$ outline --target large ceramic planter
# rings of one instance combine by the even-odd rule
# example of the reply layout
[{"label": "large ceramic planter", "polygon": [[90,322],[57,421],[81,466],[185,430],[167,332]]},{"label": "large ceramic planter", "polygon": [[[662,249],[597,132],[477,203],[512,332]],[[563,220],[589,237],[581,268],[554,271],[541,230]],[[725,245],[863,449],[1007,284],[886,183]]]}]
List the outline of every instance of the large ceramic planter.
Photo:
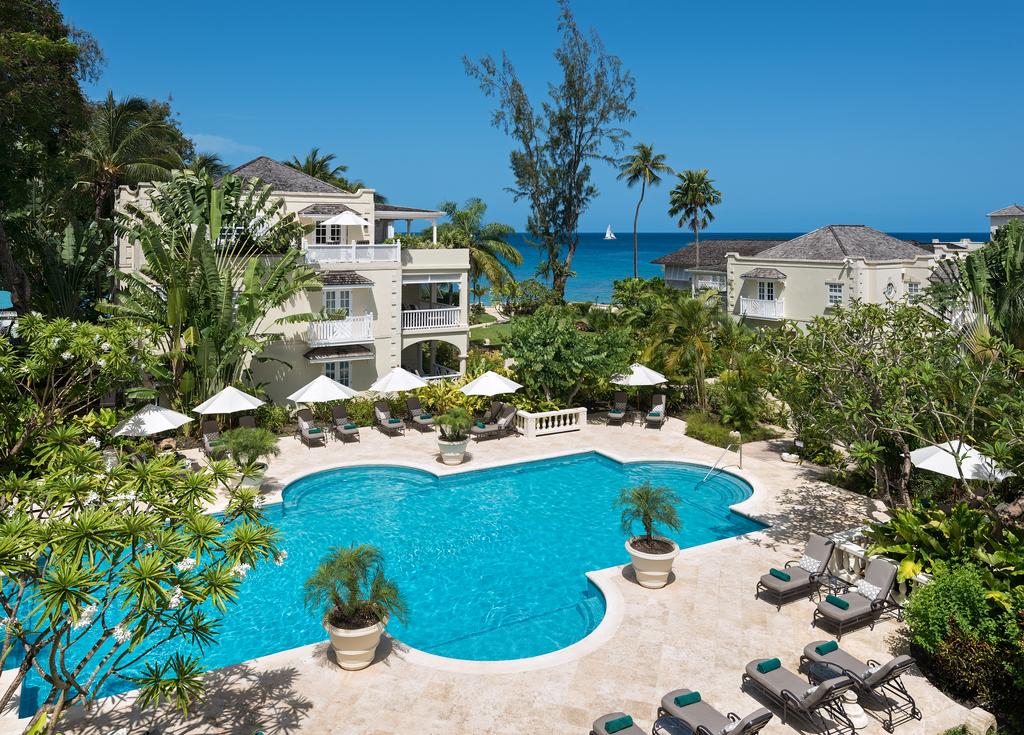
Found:
[{"label": "large ceramic planter", "polygon": [[679,547],[675,542],[663,537],[658,536],[654,537],[672,545],[672,551],[662,554],[654,554],[643,552],[633,548],[631,539],[626,541],[625,546],[631,558],[631,562],[638,583],[645,588],[656,589],[664,587],[667,583],[675,558],[679,552]]},{"label": "large ceramic planter", "polygon": [[253,466],[258,470],[258,474],[251,476],[244,477],[241,481],[241,487],[247,487],[260,488],[263,483],[265,474],[268,468],[266,463],[259,462]]},{"label": "large ceramic planter", "polygon": [[324,627],[327,632],[338,663],[341,668],[348,670],[358,670],[366,668],[373,662],[379,642],[386,626],[386,621],[362,628],[353,630],[337,628],[325,621]]},{"label": "large ceramic planter", "polygon": [[438,444],[441,458],[444,464],[449,465],[457,465],[463,462],[465,453],[469,442],[469,436],[465,439],[460,441],[447,441],[439,439]]}]

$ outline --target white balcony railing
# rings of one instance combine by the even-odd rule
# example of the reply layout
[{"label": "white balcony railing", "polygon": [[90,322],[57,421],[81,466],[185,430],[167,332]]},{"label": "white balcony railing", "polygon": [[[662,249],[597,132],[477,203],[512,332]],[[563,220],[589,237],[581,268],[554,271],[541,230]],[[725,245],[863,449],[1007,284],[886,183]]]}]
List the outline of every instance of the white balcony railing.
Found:
[{"label": "white balcony railing", "polygon": [[740,302],[740,311],[741,315],[757,318],[768,319],[784,319],[784,299],[768,300],[741,297]]},{"label": "white balcony railing", "polygon": [[725,291],[727,287],[724,279],[720,280],[698,279],[695,286],[697,291],[710,290],[721,291]]},{"label": "white balcony railing", "polygon": [[516,427],[518,432],[528,438],[550,434],[582,430],[587,424],[587,409],[581,407],[552,411],[533,413],[518,410],[515,419]]},{"label": "white balcony railing", "polygon": [[416,310],[402,310],[402,328],[406,331],[445,329],[456,328],[464,326],[461,307],[450,307],[446,308],[440,308]]},{"label": "white balcony railing", "polygon": [[399,262],[400,258],[400,243],[382,244],[320,244],[306,243],[306,262],[310,264],[341,263]]},{"label": "white balcony railing", "polygon": [[309,347],[317,347],[368,342],[373,340],[372,327],[373,316],[369,314],[363,316],[351,317],[339,320],[314,321],[309,323],[306,342]]},{"label": "white balcony railing", "polygon": [[442,365],[435,365],[433,374],[420,376],[424,381],[431,382],[456,379],[463,375],[458,371]]}]

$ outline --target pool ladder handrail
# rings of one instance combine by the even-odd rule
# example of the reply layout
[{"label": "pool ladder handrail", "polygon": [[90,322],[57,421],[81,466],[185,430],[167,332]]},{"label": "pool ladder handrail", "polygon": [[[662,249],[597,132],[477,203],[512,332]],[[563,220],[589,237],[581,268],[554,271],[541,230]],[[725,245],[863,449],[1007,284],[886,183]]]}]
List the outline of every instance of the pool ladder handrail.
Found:
[{"label": "pool ladder handrail", "polygon": [[707,480],[716,469],[718,469],[718,464],[732,448],[735,444],[731,443],[726,447],[706,474],[698,484],[701,484]]}]

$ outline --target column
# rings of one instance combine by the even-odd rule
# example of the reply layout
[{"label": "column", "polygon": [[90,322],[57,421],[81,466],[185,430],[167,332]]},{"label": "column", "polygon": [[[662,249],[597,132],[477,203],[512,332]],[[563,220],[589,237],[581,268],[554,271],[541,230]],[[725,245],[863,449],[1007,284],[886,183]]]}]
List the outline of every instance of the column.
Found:
[{"label": "column", "polygon": [[436,220],[432,220],[432,243],[437,245],[437,225]]}]

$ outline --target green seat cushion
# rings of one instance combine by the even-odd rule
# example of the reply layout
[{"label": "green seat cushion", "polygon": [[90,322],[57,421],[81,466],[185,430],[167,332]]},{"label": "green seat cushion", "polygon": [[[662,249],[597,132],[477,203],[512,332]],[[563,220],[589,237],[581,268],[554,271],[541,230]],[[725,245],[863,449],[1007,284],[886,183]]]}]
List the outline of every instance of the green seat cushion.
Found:
[{"label": "green seat cushion", "polygon": [[432,414],[430,413],[423,413],[420,415],[420,419],[424,420],[428,420],[432,418]]},{"label": "green seat cushion", "polygon": [[624,413],[624,409],[619,409],[615,408],[617,409],[611,409],[608,413],[615,414],[620,414]]},{"label": "green seat cushion", "polygon": [[787,582],[791,580],[791,575],[784,571],[774,568],[770,568],[770,575],[783,581]]},{"label": "green seat cushion", "polygon": [[758,671],[763,674],[773,671],[781,667],[781,662],[779,658],[773,658],[759,662],[756,667]]},{"label": "green seat cushion", "polygon": [[695,704],[701,701],[701,696],[699,691],[694,691],[686,694],[679,695],[673,699],[676,706],[681,707],[685,707],[689,705]]},{"label": "green seat cushion", "polygon": [[306,430],[308,434],[316,434],[321,432],[321,429],[318,427],[311,427]]},{"label": "green seat cushion", "polygon": [[480,429],[486,428],[486,424],[482,421],[479,421],[479,420],[474,423],[477,428],[482,428]]},{"label": "green seat cushion", "polygon": [[401,423],[401,419],[397,418],[389,418],[388,421],[389,424],[396,424]]},{"label": "green seat cushion", "polygon": [[349,430],[358,428],[358,425],[355,423],[345,423],[343,427],[344,429]]},{"label": "green seat cushion", "polygon": [[627,715],[623,715],[623,716],[609,721],[605,723],[605,731],[610,734],[619,732],[633,726],[633,720],[631,716]]},{"label": "green seat cushion", "polygon": [[814,648],[819,655],[824,655],[836,651],[838,648],[838,643],[833,640],[820,644]]},{"label": "green seat cushion", "polygon": [[851,604],[849,602],[843,599],[833,595],[829,594],[825,598],[828,603],[843,610],[847,610]]},{"label": "green seat cushion", "polygon": [[652,411],[648,413],[648,417],[651,418],[659,418],[663,415],[661,411]]}]

